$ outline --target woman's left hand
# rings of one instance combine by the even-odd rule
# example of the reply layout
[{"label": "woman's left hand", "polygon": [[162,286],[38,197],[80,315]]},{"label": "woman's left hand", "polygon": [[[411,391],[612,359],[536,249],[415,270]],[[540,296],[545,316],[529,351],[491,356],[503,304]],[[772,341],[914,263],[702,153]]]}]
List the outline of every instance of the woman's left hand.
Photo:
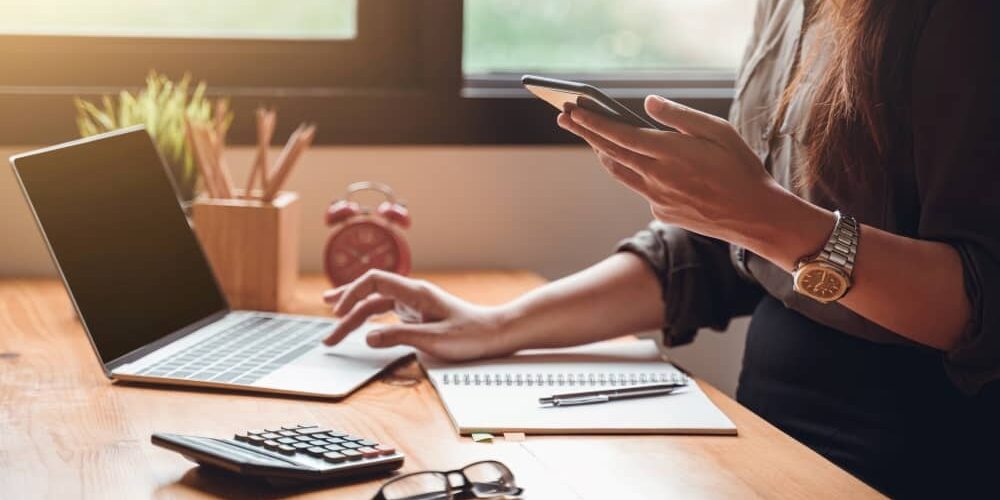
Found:
[{"label": "woman's left hand", "polygon": [[558,118],[558,125],[586,140],[599,156],[602,165],[618,180],[641,195],[649,202],[653,215],[659,220],[680,226],[695,232],[749,247],[747,239],[765,237],[772,228],[768,221],[786,205],[790,194],[778,185],[765,170],[760,160],[727,121],[656,96],[650,96],[644,101],[648,116],[677,131],[663,131],[630,126],[577,106],[569,106]]}]

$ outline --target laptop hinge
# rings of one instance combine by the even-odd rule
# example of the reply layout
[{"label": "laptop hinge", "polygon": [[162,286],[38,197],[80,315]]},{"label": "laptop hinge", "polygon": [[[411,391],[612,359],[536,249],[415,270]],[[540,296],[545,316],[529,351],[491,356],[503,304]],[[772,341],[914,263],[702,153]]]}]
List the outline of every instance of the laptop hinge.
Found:
[{"label": "laptop hinge", "polygon": [[230,313],[229,309],[225,309],[219,311],[188,325],[183,328],[158,339],[155,341],[140,347],[105,364],[106,371],[110,374],[115,369],[139,359],[204,327],[220,320]]}]

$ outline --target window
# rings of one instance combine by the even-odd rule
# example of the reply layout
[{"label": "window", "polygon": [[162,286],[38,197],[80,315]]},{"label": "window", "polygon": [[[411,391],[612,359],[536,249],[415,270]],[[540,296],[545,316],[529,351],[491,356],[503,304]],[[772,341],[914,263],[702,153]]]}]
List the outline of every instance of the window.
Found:
[{"label": "window", "polygon": [[279,134],[287,134],[300,121],[319,122],[318,143],[356,144],[441,143],[543,144],[575,141],[552,123],[553,111],[519,87],[519,74],[532,72],[583,79],[607,88],[634,107],[646,93],[659,92],[718,115],[726,112],[732,91],[732,75],[752,21],[753,0],[297,0],[293,2],[251,2],[244,0],[37,0],[0,3],[0,142],[10,144],[44,144],[76,137],[71,96],[93,98],[140,86],[152,68],[176,78],[187,72],[208,82],[211,90],[231,97],[236,116],[229,143],[254,142],[253,109],[264,102],[280,109]]},{"label": "window", "polygon": [[0,33],[27,35],[57,35],[202,38],[273,39],[347,39],[355,37],[357,0],[297,0],[292,4],[281,2],[255,2],[250,9],[246,0],[174,0],[170,1],[72,0],[32,0],[30,4],[18,2],[0,2]]}]

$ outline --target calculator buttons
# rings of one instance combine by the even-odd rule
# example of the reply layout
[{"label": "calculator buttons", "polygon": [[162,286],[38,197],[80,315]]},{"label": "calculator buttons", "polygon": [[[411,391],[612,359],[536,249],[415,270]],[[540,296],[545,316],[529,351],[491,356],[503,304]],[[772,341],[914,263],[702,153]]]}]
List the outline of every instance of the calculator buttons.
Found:
[{"label": "calculator buttons", "polygon": [[395,448],[364,438],[314,425],[299,425],[248,431],[234,435],[235,440],[255,446],[259,446],[284,455],[296,455],[312,457],[334,464],[379,459],[397,454]]},{"label": "calculator buttons", "polygon": [[299,434],[306,435],[314,435],[326,433],[330,432],[328,429],[324,429],[316,427],[314,428],[303,429],[299,430]]}]

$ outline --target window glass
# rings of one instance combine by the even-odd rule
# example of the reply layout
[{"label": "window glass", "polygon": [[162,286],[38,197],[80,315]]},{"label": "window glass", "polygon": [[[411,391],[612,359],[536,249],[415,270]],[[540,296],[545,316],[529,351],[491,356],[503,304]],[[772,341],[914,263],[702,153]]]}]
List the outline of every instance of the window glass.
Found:
[{"label": "window glass", "polygon": [[149,36],[154,37],[301,39],[333,39],[354,38],[356,31],[356,0],[294,0],[290,2],[237,0],[32,0],[24,1],[2,0],[0,4],[0,34],[39,35]]},{"label": "window glass", "polygon": [[685,70],[733,70],[738,65],[752,28],[756,0],[465,0],[463,67],[466,74],[501,72],[629,72]]}]

